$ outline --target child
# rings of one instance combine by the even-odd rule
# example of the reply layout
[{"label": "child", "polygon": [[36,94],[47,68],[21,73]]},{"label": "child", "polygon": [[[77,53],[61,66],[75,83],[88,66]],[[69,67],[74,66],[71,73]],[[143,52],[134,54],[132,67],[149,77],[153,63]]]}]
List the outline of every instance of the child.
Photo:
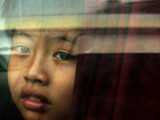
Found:
[{"label": "child", "polygon": [[[21,17],[30,16],[33,21],[29,21],[26,23],[22,24],[22,21],[17,23],[15,28],[8,28],[13,29],[11,37],[12,47],[11,53],[8,66],[8,80],[11,93],[14,102],[25,120],[64,120],[68,119],[72,100],[73,89],[75,76],[76,65],[77,47],[77,39],[80,33],[79,31],[72,28],[62,29],[52,29],[49,24],[49,29],[45,28],[46,25],[43,26],[43,22],[35,22],[34,24],[32,17],[33,16],[42,16],[46,15],[46,19],[49,15],[47,14],[54,14],[55,11],[52,11],[52,9],[56,10],[54,6],[56,7],[53,0],[48,0],[48,2],[41,0],[38,2],[33,2],[33,4],[28,1],[8,1],[6,0],[4,5],[5,9],[4,13],[6,18],[11,17]],[[44,6],[47,10],[43,10],[40,6],[36,7],[38,5]],[[44,27],[37,27],[31,28],[35,25],[36,26],[40,24]],[[57,14],[61,14],[60,10]],[[71,10],[72,13],[76,11]],[[19,15],[20,11],[23,12]],[[49,9],[46,7],[50,7]],[[19,11],[19,7],[21,10]],[[24,25],[25,27],[21,27]]]},{"label": "child", "polygon": [[71,104],[74,81],[76,65],[76,58],[77,52],[76,47],[76,43],[75,41],[80,31],[70,30],[15,30],[13,37],[12,50],[9,62],[8,69],[8,79],[12,97],[16,105],[26,120],[63,120],[68,118],[69,113]]},{"label": "child", "polygon": [[[8,29],[14,29],[12,36],[12,50],[8,67],[8,76],[11,93],[14,101],[16,105],[26,120],[47,120],[51,119],[58,120],[64,120],[69,119],[74,120],[83,119],[92,120],[107,119],[128,120],[143,119],[160,120],[158,107],[160,99],[159,94],[159,70],[160,66],[159,61],[159,49],[158,45],[159,31],[159,22],[156,18],[159,13],[159,1],[133,1],[133,2],[114,0],[85,0],[86,4],[80,4],[83,0],[59,0],[39,0],[35,1],[21,0],[6,0],[7,6],[5,10],[9,13],[6,17],[10,16],[14,18],[12,22],[16,21],[15,17],[20,16],[20,20],[17,24],[16,27],[11,23]],[[71,19],[74,15],[81,15],[85,18],[79,19],[78,23],[83,19],[83,25],[88,28],[95,28],[93,32],[87,31],[87,35],[81,36],[80,49],[82,45],[82,51],[87,48],[87,54],[82,54],[78,56],[78,61],[76,61],[77,49],[77,42],[80,32],[76,29],[78,25],[74,23]],[[85,11],[90,10],[89,18],[86,17],[81,10]],[[77,70],[73,96],[73,102],[72,96],[75,73],[75,68]],[[102,15],[91,16],[95,13],[101,13]],[[38,16],[43,18],[36,22]],[[63,15],[70,15],[71,17],[63,17]],[[102,29],[96,28],[97,24]],[[55,28],[61,26],[61,30]],[[68,115],[71,107],[71,115]],[[32,23],[35,19],[36,24]],[[27,20],[26,17],[32,18]],[[152,19],[148,19],[150,15]],[[88,49],[90,45],[92,49]],[[73,27],[69,28],[70,24]],[[69,24],[62,24],[66,22]],[[72,109],[71,106],[71,100],[72,102]],[[62,19],[56,19],[58,17]]]}]

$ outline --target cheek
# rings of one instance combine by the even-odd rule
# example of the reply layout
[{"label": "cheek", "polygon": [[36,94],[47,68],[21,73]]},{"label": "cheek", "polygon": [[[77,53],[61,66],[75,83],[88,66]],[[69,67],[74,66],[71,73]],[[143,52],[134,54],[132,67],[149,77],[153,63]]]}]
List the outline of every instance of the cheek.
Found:
[{"label": "cheek", "polygon": [[11,54],[8,66],[8,80],[11,91],[12,93],[12,91],[17,89],[17,88],[21,87],[23,82],[24,82],[23,77],[23,72],[25,68],[24,64],[23,66],[22,63],[25,64],[26,64],[26,61],[21,62],[23,61],[19,59],[15,56]]},{"label": "cheek", "polygon": [[59,108],[60,109],[64,109],[62,110],[69,109],[71,104],[73,91],[75,76],[75,66],[71,66],[71,67],[61,69],[57,69],[52,80],[52,84],[50,90],[53,90],[50,92],[50,96],[51,95],[53,100],[55,101],[53,101]]},{"label": "cheek", "polygon": [[8,80],[11,91],[15,86],[17,84],[18,86],[17,81],[18,83],[18,78],[20,71],[15,69],[16,67],[16,63],[18,65],[16,61],[15,62],[13,58],[14,58],[11,54],[8,66]]},{"label": "cheek", "polygon": [[58,79],[54,82],[55,84],[55,86],[59,91],[60,92],[62,93],[59,93],[63,95],[60,97],[65,97],[63,98],[67,97],[67,96],[72,94],[73,90],[75,75],[75,70],[66,70],[68,71],[64,71],[58,72],[57,70],[57,74],[55,79]]},{"label": "cheek", "polygon": [[57,77],[56,75],[57,79],[59,79],[60,82],[58,83],[60,87],[61,86],[62,91],[66,92],[64,91],[66,90],[62,90],[65,89],[69,91],[73,89],[74,82],[75,76],[75,70],[76,72],[75,68],[76,69],[75,65],[72,65],[68,67],[64,67],[64,68],[59,70],[58,72],[57,70]]},{"label": "cheek", "polygon": [[18,72],[14,71],[8,71],[8,80],[10,88],[11,89],[13,89],[17,83],[18,81],[17,82],[18,76]]},{"label": "cheek", "polygon": [[8,71],[8,81],[10,89],[13,99],[17,98],[18,97],[20,93],[20,89],[22,85],[22,79],[21,81],[19,77],[20,75],[20,71]]},{"label": "cheek", "polygon": [[27,67],[29,65],[30,59],[27,55],[23,55],[22,57],[22,55],[20,56],[16,55],[12,50],[9,62],[9,65],[8,70],[11,71],[20,71]]}]

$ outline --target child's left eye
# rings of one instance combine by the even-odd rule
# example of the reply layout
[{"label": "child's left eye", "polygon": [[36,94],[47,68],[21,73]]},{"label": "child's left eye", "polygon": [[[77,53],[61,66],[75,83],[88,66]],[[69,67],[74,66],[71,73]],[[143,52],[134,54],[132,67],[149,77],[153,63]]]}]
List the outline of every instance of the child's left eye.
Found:
[{"label": "child's left eye", "polygon": [[76,59],[76,56],[72,55],[68,53],[63,52],[59,52],[57,53],[53,56],[63,61],[71,61]]}]

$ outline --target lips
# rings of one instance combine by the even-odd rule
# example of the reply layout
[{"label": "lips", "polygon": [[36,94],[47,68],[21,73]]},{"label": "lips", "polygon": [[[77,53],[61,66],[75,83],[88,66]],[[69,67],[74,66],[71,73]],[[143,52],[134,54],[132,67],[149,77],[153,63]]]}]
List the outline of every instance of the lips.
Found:
[{"label": "lips", "polygon": [[40,92],[35,89],[31,88],[24,88],[21,93],[22,102],[24,107],[27,109],[32,110],[38,112],[43,112],[47,110],[51,104],[46,97],[43,96]]}]

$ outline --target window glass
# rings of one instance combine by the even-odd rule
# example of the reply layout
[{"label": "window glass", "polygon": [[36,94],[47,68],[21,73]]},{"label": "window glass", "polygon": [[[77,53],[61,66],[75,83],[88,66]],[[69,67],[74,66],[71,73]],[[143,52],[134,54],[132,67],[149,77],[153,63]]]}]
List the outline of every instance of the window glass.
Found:
[{"label": "window glass", "polygon": [[160,24],[159,20],[160,16],[160,1],[156,0],[66,0],[13,0],[1,0],[0,3],[0,98],[0,119],[41,120],[67,120],[65,119],[76,120],[80,119],[87,120],[99,120],[103,119],[114,120],[158,120],[160,116],[158,112],[160,104],[159,86],[160,50],[159,44],[160,32]]}]

